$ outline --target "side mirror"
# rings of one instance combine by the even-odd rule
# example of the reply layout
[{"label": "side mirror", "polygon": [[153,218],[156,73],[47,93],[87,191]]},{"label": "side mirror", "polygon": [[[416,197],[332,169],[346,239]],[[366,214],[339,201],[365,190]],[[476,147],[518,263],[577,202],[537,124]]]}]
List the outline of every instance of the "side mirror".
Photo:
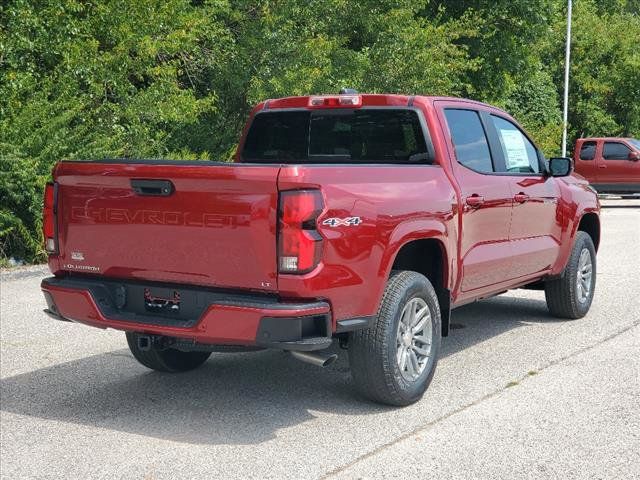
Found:
[{"label": "side mirror", "polygon": [[631,151],[628,156],[628,159],[631,161],[639,161],[640,159],[640,153],[636,151]]},{"label": "side mirror", "polygon": [[549,159],[549,172],[550,176],[556,177],[560,177],[567,176],[571,173],[572,169],[572,160],[567,157],[557,157]]}]

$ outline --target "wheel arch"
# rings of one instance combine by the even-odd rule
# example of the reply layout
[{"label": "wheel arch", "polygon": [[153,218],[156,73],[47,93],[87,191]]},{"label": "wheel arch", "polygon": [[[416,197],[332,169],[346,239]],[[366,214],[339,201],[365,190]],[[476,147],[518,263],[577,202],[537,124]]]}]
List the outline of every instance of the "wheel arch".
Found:
[{"label": "wheel arch", "polygon": [[599,216],[594,212],[587,212],[582,215],[578,224],[577,231],[582,231],[588,234],[591,238],[594,244],[596,251],[598,251],[600,240],[601,229]]},{"label": "wheel arch", "polygon": [[442,331],[442,336],[448,336],[450,312],[451,293],[448,287],[449,277],[449,259],[446,247],[443,241],[436,237],[411,238],[406,241],[398,248],[393,258],[387,273],[387,279],[393,270],[405,270],[414,271],[423,275],[430,280],[437,294],[441,311]]}]

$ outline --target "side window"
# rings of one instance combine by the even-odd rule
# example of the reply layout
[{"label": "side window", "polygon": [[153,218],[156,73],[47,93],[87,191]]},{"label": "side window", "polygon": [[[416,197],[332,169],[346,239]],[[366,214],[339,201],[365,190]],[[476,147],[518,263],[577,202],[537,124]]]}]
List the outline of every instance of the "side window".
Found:
[{"label": "side window", "polygon": [[516,125],[505,119],[491,114],[492,120],[497,131],[504,154],[507,172],[526,173],[540,173],[540,164],[538,158],[537,151],[534,146]]},{"label": "side window", "polygon": [[455,149],[456,158],[459,163],[477,172],[490,173],[494,172],[493,165],[486,135],[477,111],[456,109],[445,109],[444,112]]},{"label": "side window", "polygon": [[579,158],[582,160],[592,160],[595,158],[596,148],[596,141],[588,141],[583,143],[580,150],[580,154]]},{"label": "side window", "polygon": [[628,160],[628,157],[631,150],[625,145],[621,143],[615,142],[605,142],[603,150],[603,158],[606,160]]}]

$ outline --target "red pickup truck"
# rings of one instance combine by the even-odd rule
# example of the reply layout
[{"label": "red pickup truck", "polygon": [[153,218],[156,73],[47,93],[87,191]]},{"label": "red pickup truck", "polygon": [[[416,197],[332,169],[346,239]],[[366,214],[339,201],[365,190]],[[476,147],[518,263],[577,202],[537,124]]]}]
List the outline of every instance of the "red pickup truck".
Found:
[{"label": "red pickup truck", "polygon": [[420,398],[433,377],[442,337],[448,335],[450,309],[516,288],[544,289],[551,314],[574,319],[586,315],[593,298],[600,231],[598,198],[585,180],[572,176],[570,158],[546,159],[509,114],[485,104],[465,99],[352,93],[330,96],[308,96],[268,100],[254,107],[242,136],[235,163],[153,160],[63,161],[57,164],[45,193],[44,233],[52,276],[41,283],[50,316],[98,327],[124,330],[133,356],[150,369],[172,372],[190,370],[204,363],[212,351],[272,348],[288,351],[302,360],[324,366],[336,357],[326,351],[335,338],[348,351],[353,380],[365,397],[391,405],[406,405]]},{"label": "red pickup truck", "polygon": [[574,152],[575,171],[586,178],[599,193],[640,194],[640,140],[632,138],[605,137],[607,138],[581,138],[576,141]]}]

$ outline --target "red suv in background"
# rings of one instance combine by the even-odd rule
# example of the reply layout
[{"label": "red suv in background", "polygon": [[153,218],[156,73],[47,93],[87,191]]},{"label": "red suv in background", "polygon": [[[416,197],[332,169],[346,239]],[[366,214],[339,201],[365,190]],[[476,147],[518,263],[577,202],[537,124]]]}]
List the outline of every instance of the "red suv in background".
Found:
[{"label": "red suv in background", "polygon": [[574,157],[575,171],[585,177],[599,193],[640,193],[640,140],[632,138],[621,138],[609,137],[607,138],[583,138],[577,140],[574,151]]}]

